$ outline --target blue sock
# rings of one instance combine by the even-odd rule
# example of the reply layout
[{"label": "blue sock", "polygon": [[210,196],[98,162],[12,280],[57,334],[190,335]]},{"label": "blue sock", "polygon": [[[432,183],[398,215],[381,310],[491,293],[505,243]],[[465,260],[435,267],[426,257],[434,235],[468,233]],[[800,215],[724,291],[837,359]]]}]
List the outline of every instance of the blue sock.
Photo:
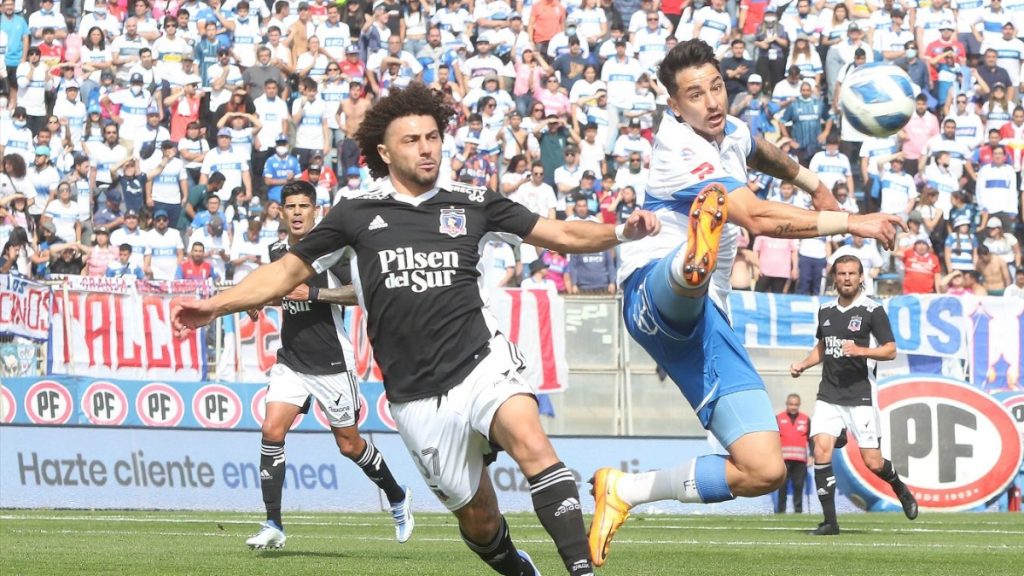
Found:
[{"label": "blue sock", "polygon": [[717,454],[699,456],[696,460],[694,475],[698,494],[703,502],[710,503],[728,501],[735,498],[728,485],[726,478],[726,456]]}]

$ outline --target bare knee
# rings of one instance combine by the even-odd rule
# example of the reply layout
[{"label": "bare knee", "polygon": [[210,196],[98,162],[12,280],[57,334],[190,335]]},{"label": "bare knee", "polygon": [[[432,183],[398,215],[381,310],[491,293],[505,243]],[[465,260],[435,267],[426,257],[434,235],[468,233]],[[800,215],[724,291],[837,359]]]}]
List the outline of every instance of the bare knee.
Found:
[{"label": "bare knee", "polygon": [[288,426],[277,426],[267,420],[264,423],[261,430],[262,432],[262,438],[264,442],[272,442],[277,443],[284,442],[288,430]]},{"label": "bare knee", "polygon": [[872,451],[868,452],[862,451],[862,459],[867,467],[876,475],[880,474],[884,465],[884,461],[879,451]]},{"label": "bare knee", "polygon": [[751,481],[755,489],[762,494],[766,494],[776,491],[786,484],[787,473],[785,463],[779,459],[774,459],[760,465],[754,470],[748,471],[751,477]]},{"label": "bare knee", "polygon": [[474,543],[479,544],[488,544],[493,540],[499,529],[502,516],[496,506],[484,505],[471,502],[456,512],[460,529],[464,536]]},{"label": "bare knee", "polygon": [[355,460],[362,456],[366,443],[354,429],[335,429],[335,437],[336,443],[341,453],[346,457],[352,460]]}]

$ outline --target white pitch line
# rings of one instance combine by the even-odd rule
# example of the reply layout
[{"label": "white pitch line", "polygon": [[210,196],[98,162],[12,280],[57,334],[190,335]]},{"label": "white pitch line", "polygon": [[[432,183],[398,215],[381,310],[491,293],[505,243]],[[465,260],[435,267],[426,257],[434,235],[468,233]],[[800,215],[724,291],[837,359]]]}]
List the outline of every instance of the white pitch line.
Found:
[{"label": "white pitch line", "polygon": [[[792,547],[873,548],[977,550],[1020,552],[1018,546],[1004,545],[946,544],[934,543],[873,543],[832,540],[828,541],[822,540],[787,542],[775,542],[732,540],[713,541],[689,539],[677,540],[643,540],[617,539],[616,544],[645,545],[643,546],[689,545],[763,547]],[[85,530],[63,529],[57,530],[16,528],[9,532],[20,534],[121,536],[139,536],[139,532],[110,530]],[[394,542],[394,538],[367,536],[348,536],[302,535],[294,540],[330,540],[378,542]],[[161,531],[147,534],[170,537],[194,537],[198,536],[225,537],[241,537],[221,532],[173,532]],[[458,543],[458,538],[416,537],[416,542]],[[516,542],[528,544],[550,544],[550,539],[516,538]]]},{"label": "white pitch line", "polygon": [[[152,517],[145,518],[116,516],[89,517],[83,516],[44,517],[27,515],[10,515],[0,515],[0,520],[43,521],[81,521],[94,522],[98,520],[109,522],[136,523],[203,524],[211,522],[230,525],[245,525],[258,524],[257,520],[201,519],[170,518]],[[801,530],[801,526],[790,525],[784,526],[760,526],[750,525],[728,526],[697,526],[661,524],[657,525],[649,525],[646,521],[630,523],[630,530],[676,530],[699,531],[731,531],[742,530],[772,532],[789,532]],[[1021,530],[967,529],[942,529],[922,527],[908,527],[874,528],[858,525],[852,529],[861,532],[885,533],[960,534],[993,535],[1021,535]],[[289,526],[323,527],[392,527],[391,522],[366,522],[364,517],[353,517],[352,521],[342,519],[332,522],[295,519],[289,517],[287,522]],[[417,521],[417,526],[440,528],[454,526],[454,523],[435,523],[422,521]],[[513,525],[528,528],[541,528],[540,524],[513,522]]]}]

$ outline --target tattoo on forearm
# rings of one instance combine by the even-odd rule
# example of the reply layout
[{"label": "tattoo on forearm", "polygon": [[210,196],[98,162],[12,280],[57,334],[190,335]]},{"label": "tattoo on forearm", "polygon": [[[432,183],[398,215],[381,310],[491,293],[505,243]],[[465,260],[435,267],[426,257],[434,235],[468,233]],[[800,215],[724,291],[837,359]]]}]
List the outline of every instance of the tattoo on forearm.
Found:
[{"label": "tattoo on forearm", "polygon": [[795,178],[799,170],[799,165],[795,162],[785,153],[775,145],[768,142],[761,137],[757,137],[755,141],[756,147],[754,154],[748,161],[748,165],[754,169],[774,177],[790,181]]},{"label": "tattoo on forearm", "polygon": [[325,288],[320,290],[318,296],[318,301],[340,305],[356,305],[358,303],[354,287],[350,285],[347,285],[342,287],[330,289]]},{"label": "tattoo on forearm", "polygon": [[783,238],[788,237],[791,235],[809,231],[817,231],[817,225],[813,224],[801,226],[795,226],[791,223],[785,223],[776,226],[774,230],[774,236]]}]

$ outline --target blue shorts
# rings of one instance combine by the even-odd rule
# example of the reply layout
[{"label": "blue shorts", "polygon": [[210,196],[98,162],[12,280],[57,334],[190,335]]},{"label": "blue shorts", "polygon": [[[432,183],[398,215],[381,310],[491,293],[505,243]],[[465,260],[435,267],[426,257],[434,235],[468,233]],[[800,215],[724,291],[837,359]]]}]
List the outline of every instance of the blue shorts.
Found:
[{"label": "blue shorts", "polygon": [[[669,268],[675,253],[671,253],[660,260],[650,262],[630,275],[623,287],[624,296],[623,313],[625,325],[630,334],[674,381],[688,401],[705,429],[710,429],[717,401],[723,396],[747,390],[765,390],[764,384],[723,310],[707,298],[704,310],[693,326],[673,326],[659,311],[655,304],[657,293],[666,299],[666,289],[651,290],[657,281],[665,287],[670,280]],[[725,439],[733,435],[729,430],[712,430],[722,443],[727,446]],[[777,430],[773,411],[768,403],[767,412],[772,428]],[[673,305],[671,301],[660,302],[663,307]],[[671,293],[671,298],[682,298]]]}]

